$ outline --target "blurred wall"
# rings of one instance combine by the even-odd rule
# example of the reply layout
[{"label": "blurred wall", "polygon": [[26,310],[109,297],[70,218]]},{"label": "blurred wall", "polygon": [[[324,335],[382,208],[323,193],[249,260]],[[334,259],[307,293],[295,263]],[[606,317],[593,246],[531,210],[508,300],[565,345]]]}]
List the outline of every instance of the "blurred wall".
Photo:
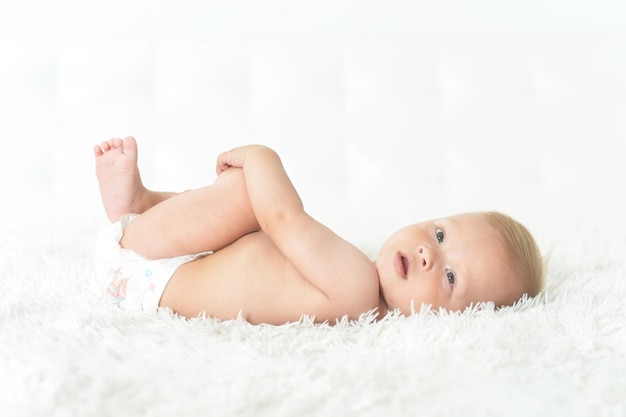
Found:
[{"label": "blurred wall", "polygon": [[93,169],[92,145],[109,137],[133,135],[140,141],[140,166],[147,186],[176,190],[207,184],[214,179],[215,156],[222,150],[244,143],[265,143],[277,149],[311,212],[340,224],[339,217],[368,224],[378,213],[404,213],[390,220],[405,222],[404,216],[426,217],[451,211],[495,208],[525,218],[540,215],[558,216],[561,209],[623,204],[626,174],[626,2],[532,0],[520,1],[256,1],[60,1],[3,2],[0,8],[0,128],[3,146],[0,155],[0,188],[3,194],[2,214],[57,212],[86,216],[102,215]]}]

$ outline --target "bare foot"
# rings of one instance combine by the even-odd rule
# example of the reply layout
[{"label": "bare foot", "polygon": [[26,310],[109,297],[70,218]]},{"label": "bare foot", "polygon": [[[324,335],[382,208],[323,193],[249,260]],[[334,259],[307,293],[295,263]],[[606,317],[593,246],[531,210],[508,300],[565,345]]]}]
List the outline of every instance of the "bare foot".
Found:
[{"label": "bare foot", "polygon": [[140,213],[144,211],[144,202],[147,191],[141,180],[137,164],[138,155],[136,142],[134,138],[129,136],[124,139],[111,139],[95,146],[94,151],[96,167],[96,173],[99,184],[102,200],[106,214],[111,222],[118,221],[121,216],[128,213]]}]

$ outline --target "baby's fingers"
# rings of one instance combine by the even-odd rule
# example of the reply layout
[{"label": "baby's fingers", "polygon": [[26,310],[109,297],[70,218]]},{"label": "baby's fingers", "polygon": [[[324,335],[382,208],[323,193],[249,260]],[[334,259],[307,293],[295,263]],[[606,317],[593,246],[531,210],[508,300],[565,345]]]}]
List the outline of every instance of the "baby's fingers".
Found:
[{"label": "baby's fingers", "polygon": [[216,165],[216,172],[218,176],[223,172],[232,166],[226,161],[228,160],[224,157],[224,153],[223,153],[218,156],[218,157]]},{"label": "baby's fingers", "polygon": [[259,153],[256,151],[262,150],[267,148],[260,145],[247,145],[232,149],[232,150],[221,153],[218,157],[216,171],[217,169],[218,174],[231,167],[239,168],[243,168],[244,162],[251,153]]},{"label": "baby's fingers", "polygon": [[216,170],[218,175],[222,172],[231,167],[242,167],[242,163],[241,158],[238,151],[238,148],[221,153],[218,157],[217,162]]}]

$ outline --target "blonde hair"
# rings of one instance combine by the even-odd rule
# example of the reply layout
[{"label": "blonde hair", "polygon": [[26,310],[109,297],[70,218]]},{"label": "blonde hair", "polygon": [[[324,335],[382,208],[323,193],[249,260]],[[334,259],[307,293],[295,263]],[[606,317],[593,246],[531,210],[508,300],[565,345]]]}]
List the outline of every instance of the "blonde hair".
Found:
[{"label": "blonde hair", "polygon": [[532,235],[526,227],[514,219],[507,215],[499,212],[484,212],[488,221],[499,233],[503,241],[504,248],[510,257],[514,271],[518,272],[517,277],[522,285],[524,292],[530,297],[534,297],[544,289],[545,273],[544,261],[536,242]]}]

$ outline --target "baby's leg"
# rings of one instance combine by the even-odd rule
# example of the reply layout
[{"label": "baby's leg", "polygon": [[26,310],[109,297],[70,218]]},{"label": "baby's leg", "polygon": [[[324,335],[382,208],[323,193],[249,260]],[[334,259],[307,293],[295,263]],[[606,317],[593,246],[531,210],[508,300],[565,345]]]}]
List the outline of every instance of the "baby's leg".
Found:
[{"label": "baby's leg", "polygon": [[96,173],[99,184],[103,205],[106,213],[111,222],[115,222],[123,215],[129,213],[136,213],[140,214],[154,205],[174,195],[173,193],[151,191],[145,188],[141,180],[137,164],[138,155],[136,141],[132,136],[124,139],[111,139],[93,147],[96,160]]},{"label": "baby's leg", "polygon": [[212,185],[178,194],[150,208],[128,225],[120,242],[123,247],[131,249],[151,259],[165,258],[208,251],[216,251],[230,244],[244,235],[260,229],[258,223],[251,207],[242,170],[237,168],[231,168],[221,174]]}]

